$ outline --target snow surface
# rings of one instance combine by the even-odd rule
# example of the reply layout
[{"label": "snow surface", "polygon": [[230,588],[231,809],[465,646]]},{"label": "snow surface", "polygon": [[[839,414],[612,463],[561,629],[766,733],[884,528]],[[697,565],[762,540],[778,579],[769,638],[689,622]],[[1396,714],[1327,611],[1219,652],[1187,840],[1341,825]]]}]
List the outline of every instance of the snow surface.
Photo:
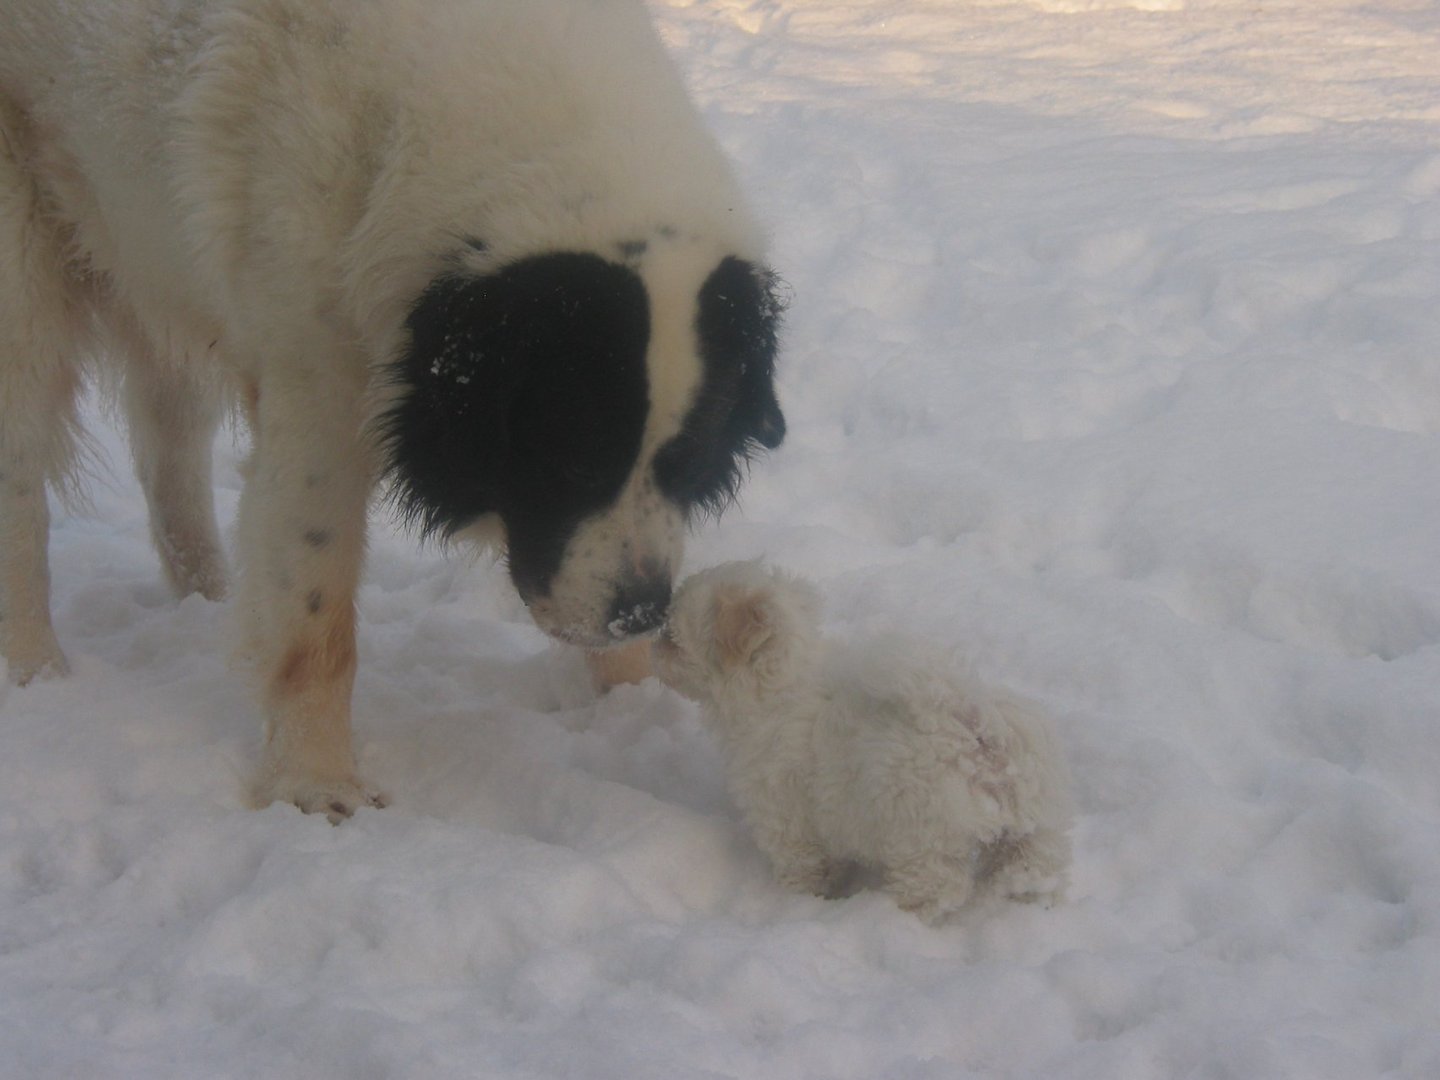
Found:
[{"label": "snow surface", "polygon": [[[241,676],[226,666],[230,621],[225,607],[166,597],[118,435],[97,427],[116,465],[86,516],[59,514],[54,543],[57,617],[75,677],[0,694],[0,1074],[7,1078],[367,1077],[955,1080],[959,1078],[1437,1078],[1440,1065],[1440,7],[1417,0],[656,0],[663,29],[774,230],[775,256],[794,290],[782,384],[791,437],[754,475],[741,509],[696,535],[690,566],[764,554],[820,583],[836,635],[904,628],[967,650],[979,669],[1054,708],[1081,804],[1071,899],[1053,910],[993,903],[931,930],[873,891],[830,903],[781,891],[739,824],[695,709],[653,682],[593,699],[581,664],[534,630],[497,566],[429,553],[381,521],[363,594],[357,725],[363,768],[394,800],[337,828],[286,807],[246,810],[242,791],[260,736]],[[224,437],[217,474],[224,514],[233,516],[241,449]]]}]

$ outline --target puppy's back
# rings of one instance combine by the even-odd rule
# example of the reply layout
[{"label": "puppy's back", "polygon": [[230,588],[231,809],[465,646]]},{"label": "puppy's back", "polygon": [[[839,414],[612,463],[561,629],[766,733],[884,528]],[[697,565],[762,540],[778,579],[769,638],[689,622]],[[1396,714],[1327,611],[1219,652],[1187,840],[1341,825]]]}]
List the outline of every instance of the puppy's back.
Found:
[{"label": "puppy's back", "polygon": [[937,753],[948,754],[952,741],[973,747],[967,756],[973,776],[1004,782],[992,793],[1009,807],[1024,828],[1063,824],[1070,815],[1069,781],[1062,748],[1050,718],[1040,704],[976,674],[959,651],[901,634],[884,634],[859,643],[831,643],[825,658],[824,679],[827,696],[851,715],[846,722],[907,731],[934,742]]}]

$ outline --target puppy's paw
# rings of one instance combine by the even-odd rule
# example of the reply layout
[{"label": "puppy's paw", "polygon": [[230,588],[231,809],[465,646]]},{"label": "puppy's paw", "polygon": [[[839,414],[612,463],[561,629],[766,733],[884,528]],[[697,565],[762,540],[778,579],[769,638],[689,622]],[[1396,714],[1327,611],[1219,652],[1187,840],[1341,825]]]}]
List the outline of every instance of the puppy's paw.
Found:
[{"label": "puppy's paw", "polygon": [[1048,908],[1062,900],[1067,886],[1070,849],[1068,837],[1058,830],[1042,829],[1029,835],[1017,837],[1007,837],[982,849],[980,859],[981,874],[987,889],[1011,900],[1040,904]]},{"label": "puppy's paw", "polygon": [[847,864],[824,857],[808,856],[784,862],[776,866],[776,876],[779,883],[788,889],[830,899],[840,895],[848,875],[849,868]]},{"label": "puppy's paw", "polygon": [[886,868],[885,885],[901,909],[917,916],[928,925],[938,925],[967,905],[973,893],[974,882],[967,863],[943,852],[931,856],[909,860]]},{"label": "puppy's paw", "polygon": [[998,874],[990,886],[1008,899],[1019,902],[1037,904],[1048,909],[1063,900],[1066,889],[1066,875],[1061,872],[1040,872],[1012,865]]},{"label": "puppy's paw", "polygon": [[913,915],[929,926],[939,926],[956,908],[947,904],[937,897],[902,894],[895,894],[896,904],[901,910]]},{"label": "puppy's paw", "polygon": [[331,824],[338,824],[363,807],[380,809],[388,805],[388,798],[352,777],[319,779],[313,777],[282,775],[263,780],[255,789],[255,802],[258,808],[276,802],[288,802],[298,807],[302,812],[324,814]]}]

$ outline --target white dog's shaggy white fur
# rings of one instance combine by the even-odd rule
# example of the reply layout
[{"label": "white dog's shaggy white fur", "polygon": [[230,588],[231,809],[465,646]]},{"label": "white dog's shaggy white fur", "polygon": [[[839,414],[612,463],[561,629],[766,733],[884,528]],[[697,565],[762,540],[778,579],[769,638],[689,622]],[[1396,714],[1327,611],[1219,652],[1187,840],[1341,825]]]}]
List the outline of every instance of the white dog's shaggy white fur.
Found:
[{"label": "white dog's shaggy white fur", "polygon": [[732,790],[755,838],[786,886],[831,895],[850,862],[880,870],[900,906],[934,922],[964,905],[977,882],[1011,899],[1053,900],[1064,890],[1070,857],[1068,775],[1054,733],[1038,708],[998,688],[957,676],[935,651],[914,640],[891,638],[845,648],[820,638],[817,594],[804,583],[749,562],[703,570],[680,586],[666,629],[655,647],[655,668],[663,681],[700,703],[722,744]]},{"label": "white dog's shaggy white fur", "polygon": [[777,307],[758,232],[728,166],[691,103],[639,0],[6,0],[0,8],[0,652],[18,683],[67,669],[49,614],[47,485],[63,487],[75,475],[76,394],[87,360],[101,357],[123,370],[123,401],[157,548],[176,591],[219,598],[229,586],[210,501],[210,440],[227,391],[239,401],[255,440],[239,514],[240,611],[266,709],[265,762],[256,794],[338,817],[379,799],[356,775],[350,733],[357,592],[370,496],[381,476],[393,478],[403,512],[429,532],[503,544],[512,577],[539,625],[558,638],[599,650],[634,640],[662,619],[690,515],[725,504],[752,449],[778,445],[784,429],[771,385]]}]

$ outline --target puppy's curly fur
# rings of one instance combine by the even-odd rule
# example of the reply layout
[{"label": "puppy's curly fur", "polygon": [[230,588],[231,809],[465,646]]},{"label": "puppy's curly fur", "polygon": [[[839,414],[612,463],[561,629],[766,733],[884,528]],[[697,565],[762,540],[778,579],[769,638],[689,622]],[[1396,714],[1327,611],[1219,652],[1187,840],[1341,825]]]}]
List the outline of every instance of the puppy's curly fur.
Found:
[{"label": "puppy's curly fur", "polygon": [[1070,858],[1068,777],[1057,739],[1038,708],[1001,689],[957,676],[939,652],[917,641],[890,637],[850,649],[820,638],[818,597],[810,585],[754,563],[736,563],[701,572],[680,587],[666,630],[655,649],[655,668],[664,682],[702,704],[725,753],[732,791],[756,839],[786,886],[832,895],[852,862],[878,869],[900,906],[933,923],[964,905],[978,882],[1010,898],[1052,901],[1063,893]]}]

